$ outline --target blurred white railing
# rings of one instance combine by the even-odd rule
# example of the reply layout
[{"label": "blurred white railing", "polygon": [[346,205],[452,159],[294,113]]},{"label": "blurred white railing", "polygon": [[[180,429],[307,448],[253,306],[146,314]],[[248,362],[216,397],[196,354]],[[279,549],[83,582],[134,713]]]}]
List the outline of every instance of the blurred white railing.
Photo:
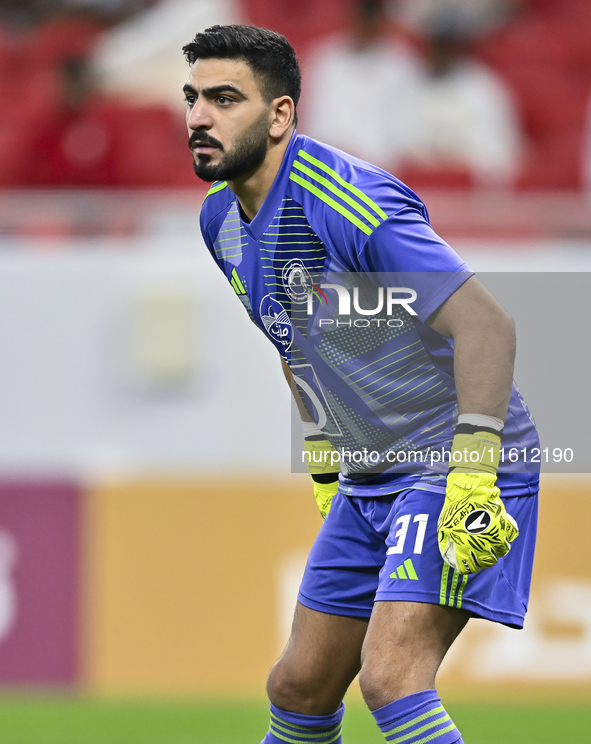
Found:
[{"label": "blurred white railing", "polygon": [[[197,182],[194,189],[155,190],[28,190],[0,191],[0,236],[14,236],[46,238],[107,235],[121,237],[170,231],[176,233],[185,231],[189,216],[198,213],[206,188]],[[576,192],[449,191],[423,191],[419,194],[427,206],[433,226],[444,238],[488,238],[517,239],[528,238],[570,240],[591,239],[591,196]]]}]

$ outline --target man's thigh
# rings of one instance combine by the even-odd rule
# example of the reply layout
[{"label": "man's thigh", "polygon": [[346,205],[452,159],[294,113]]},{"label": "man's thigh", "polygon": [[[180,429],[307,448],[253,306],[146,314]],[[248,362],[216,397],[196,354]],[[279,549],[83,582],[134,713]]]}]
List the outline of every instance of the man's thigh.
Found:
[{"label": "man's thigh", "polygon": [[272,669],[268,683],[268,691],[271,701],[279,708],[308,715],[329,715],[338,709],[348,688],[361,667],[361,650],[368,624],[365,619],[318,612],[297,603],[291,636],[281,657]]},{"label": "man's thigh", "polygon": [[363,665],[360,677],[361,688],[368,706],[373,710],[405,696],[435,687],[435,676],[446,653],[471,616],[464,610],[426,603],[399,601],[375,602],[362,652]]}]

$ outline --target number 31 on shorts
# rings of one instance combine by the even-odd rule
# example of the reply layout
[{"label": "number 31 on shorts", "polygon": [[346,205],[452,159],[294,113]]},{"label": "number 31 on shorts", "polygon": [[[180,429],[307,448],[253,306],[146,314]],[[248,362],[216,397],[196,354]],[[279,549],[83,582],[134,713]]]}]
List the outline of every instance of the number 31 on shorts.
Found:
[{"label": "number 31 on shorts", "polygon": [[[395,526],[400,525],[399,529],[394,533],[394,537],[397,542],[387,550],[387,555],[403,553],[406,540],[409,532],[410,521],[412,515],[408,514],[400,517],[395,521]],[[411,533],[415,532],[415,538],[413,554],[421,554],[429,516],[428,514],[418,514],[413,519],[413,526],[416,522],[416,532],[410,529]]]}]

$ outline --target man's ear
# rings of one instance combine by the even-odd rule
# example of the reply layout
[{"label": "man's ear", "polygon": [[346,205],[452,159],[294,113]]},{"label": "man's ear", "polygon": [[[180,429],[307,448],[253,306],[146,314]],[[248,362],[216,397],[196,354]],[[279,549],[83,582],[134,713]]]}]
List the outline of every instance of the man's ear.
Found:
[{"label": "man's ear", "polygon": [[295,119],[295,105],[292,99],[288,96],[283,96],[273,100],[270,109],[270,113],[269,136],[275,139],[280,139],[289,129],[292,125]]}]

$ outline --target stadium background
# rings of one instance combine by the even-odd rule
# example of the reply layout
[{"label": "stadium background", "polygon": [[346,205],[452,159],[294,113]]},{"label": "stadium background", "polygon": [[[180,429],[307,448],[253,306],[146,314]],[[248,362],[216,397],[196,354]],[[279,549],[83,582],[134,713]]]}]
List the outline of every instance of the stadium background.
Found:
[{"label": "stadium background", "polygon": [[[94,53],[104,34],[154,3],[112,1],[47,3],[0,2],[0,234],[0,412],[0,741],[5,742],[193,742],[207,744],[258,741],[265,729],[264,677],[285,640],[305,554],[320,524],[306,476],[290,474],[291,404],[274,351],[248,321],[204,249],[197,226],[203,188],[192,174],[183,131],[181,96],[154,93],[150,81],[140,90],[97,95],[84,113],[83,150],[101,138],[92,128],[98,120],[118,145],[100,167],[84,169],[55,146],[64,125],[51,111],[65,74],[79,84],[80,64]],[[544,475],[538,557],[527,629],[518,633],[474,622],[444,664],[439,684],[472,744],[588,741],[591,724],[591,570],[586,547],[591,514],[590,443],[586,427],[590,362],[587,321],[591,261],[591,209],[585,174],[586,105],[591,89],[591,3],[574,0],[522,0],[499,25],[480,35],[473,52],[502,75],[517,97],[529,153],[512,189],[482,189],[452,173],[408,173],[428,205],[434,226],[490,282],[517,319],[520,345],[516,376],[537,417],[547,445],[577,450],[576,468]],[[346,4],[335,1],[195,3],[185,41],[200,27],[217,19],[256,22],[287,34],[305,60],[308,47],[347,25]],[[348,742],[380,741],[353,689]],[[499,731],[496,700],[505,704],[510,723]],[[405,29],[421,45],[417,30]]]}]

